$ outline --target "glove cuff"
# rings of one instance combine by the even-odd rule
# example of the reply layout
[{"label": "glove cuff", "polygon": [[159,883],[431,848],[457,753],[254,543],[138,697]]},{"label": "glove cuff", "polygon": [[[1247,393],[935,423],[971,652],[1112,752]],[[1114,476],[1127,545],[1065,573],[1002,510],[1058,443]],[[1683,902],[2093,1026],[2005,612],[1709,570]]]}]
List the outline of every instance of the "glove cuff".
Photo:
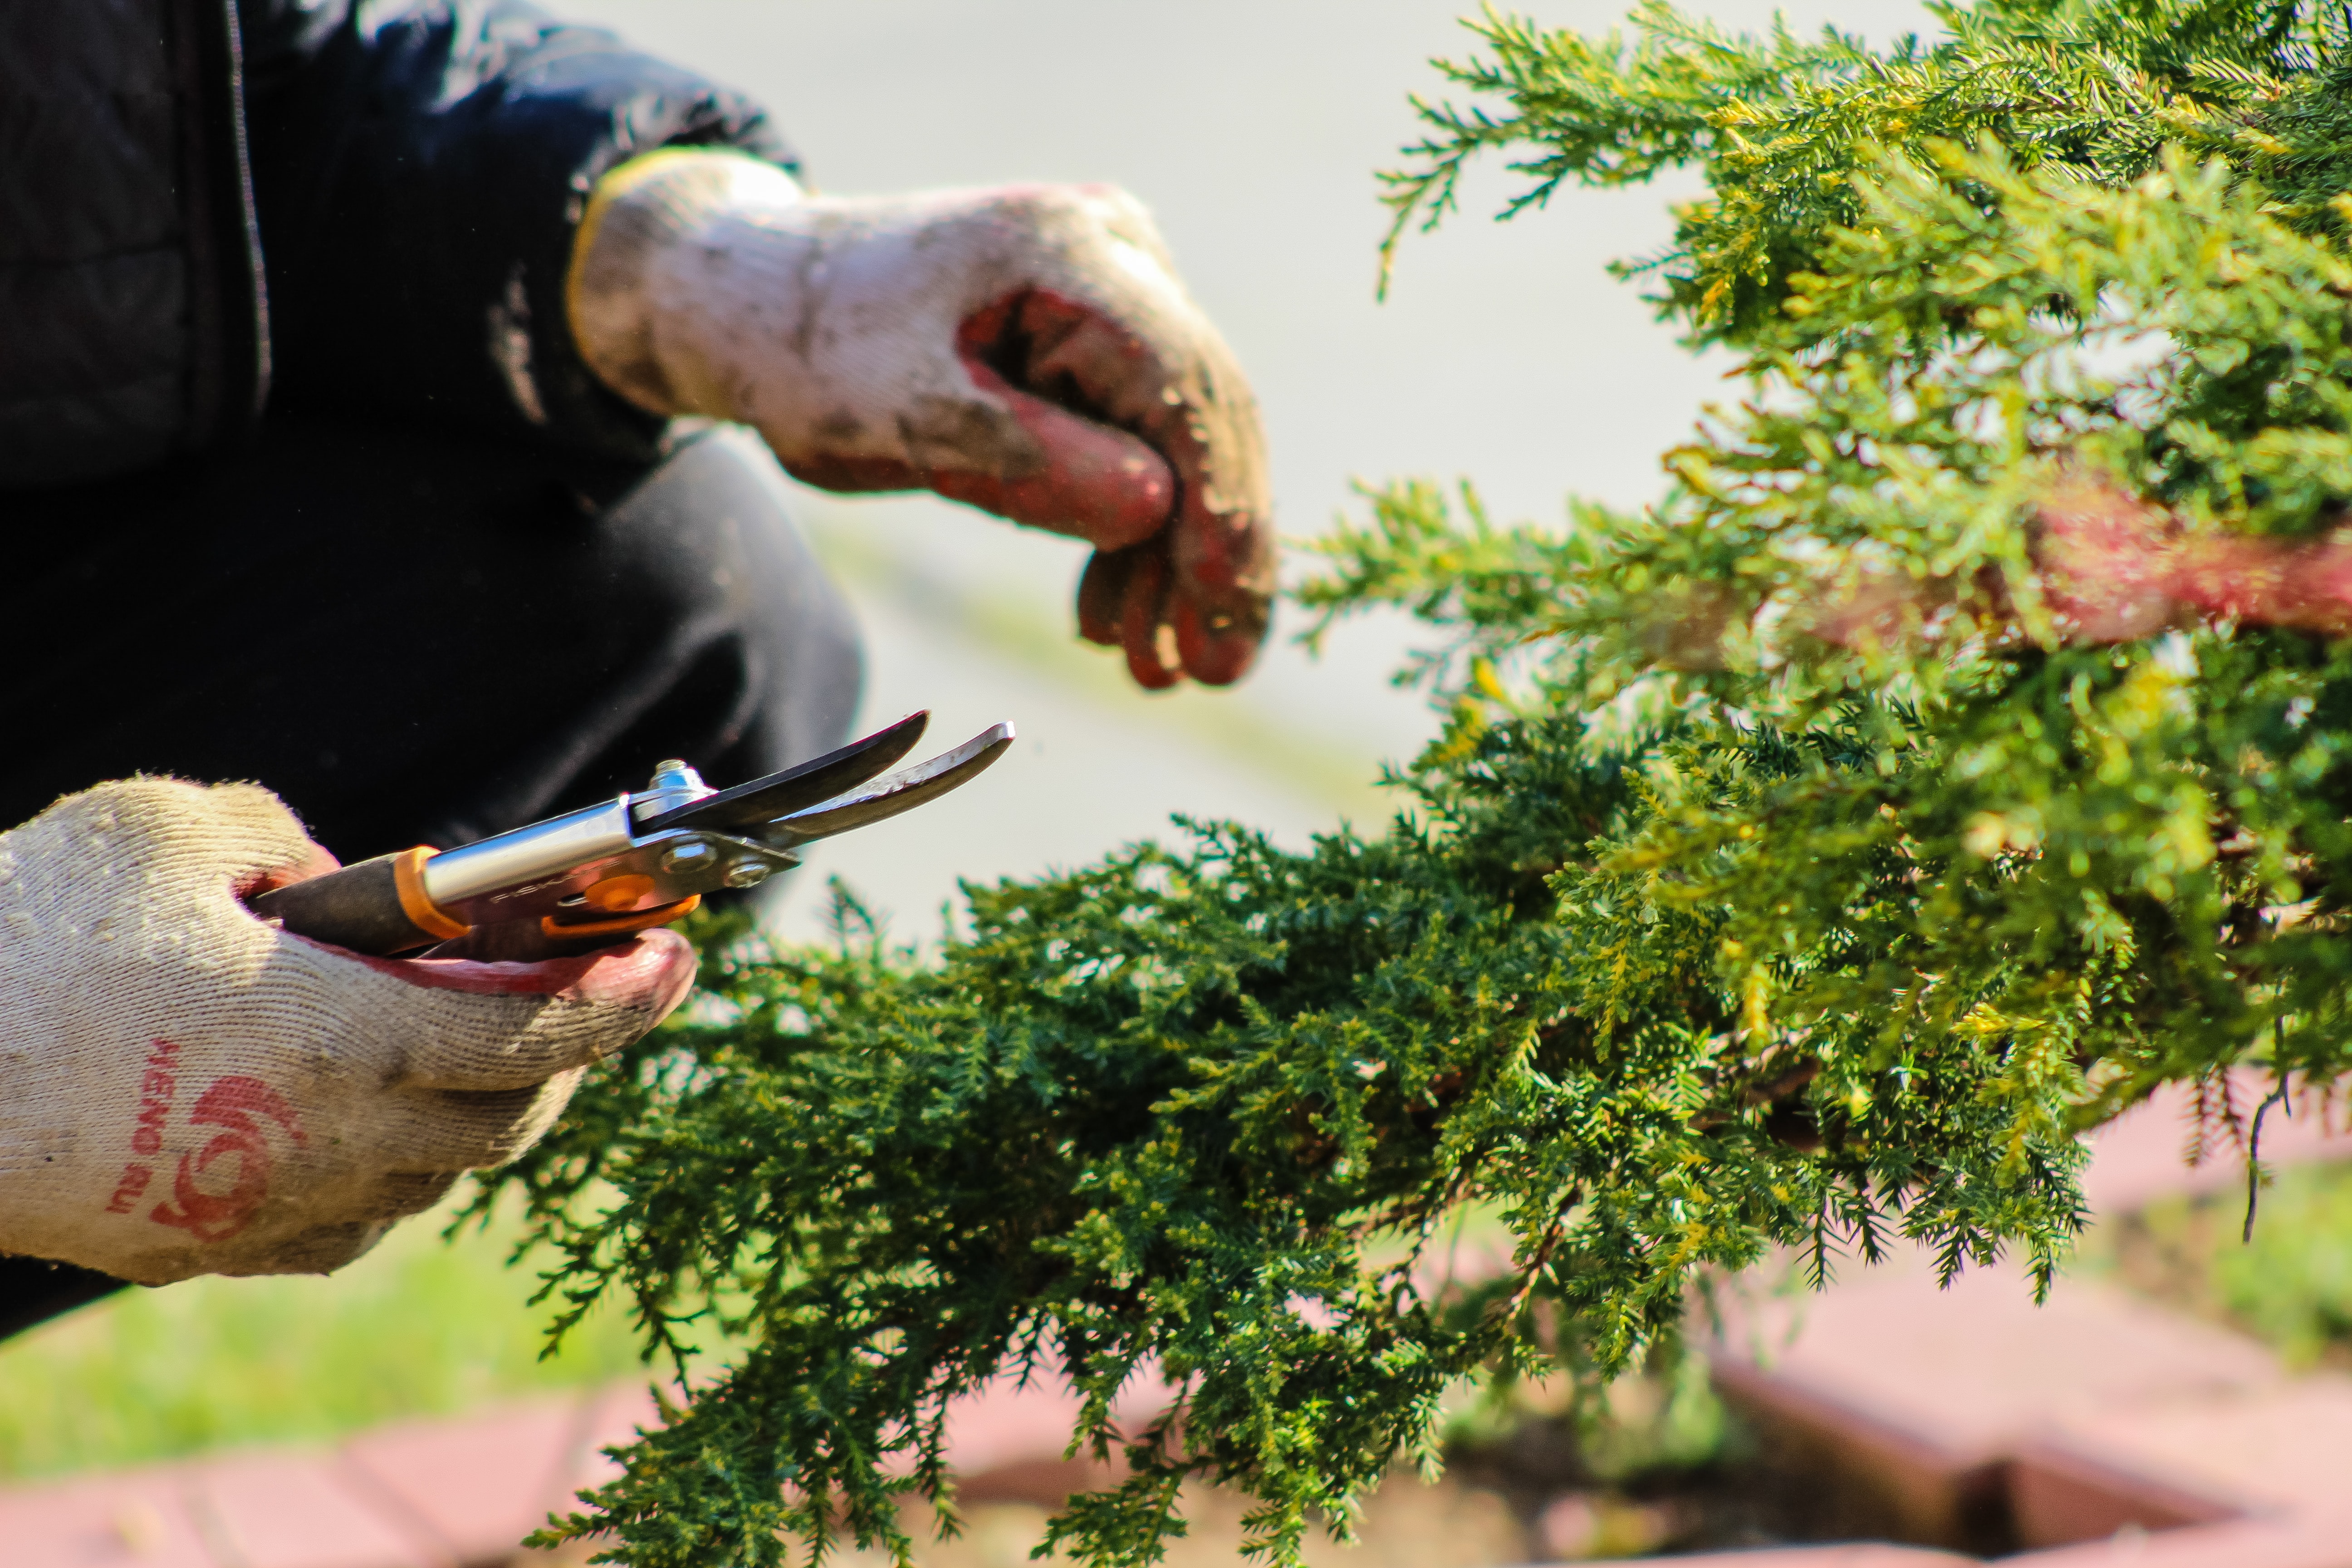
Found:
[{"label": "glove cuff", "polygon": [[[606,384],[630,401],[659,416],[693,414],[725,419],[742,417],[719,389],[697,384],[709,378],[677,374],[679,355],[664,348],[701,317],[694,289],[672,275],[671,263],[706,239],[719,247],[710,230],[718,220],[796,207],[803,202],[803,189],[788,172],[742,153],[672,146],[640,155],[610,170],[595,184],[575,238],[566,281],[567,314],[581,356]],[[700,363],[703,355],[687,354],[688,363]]]}]

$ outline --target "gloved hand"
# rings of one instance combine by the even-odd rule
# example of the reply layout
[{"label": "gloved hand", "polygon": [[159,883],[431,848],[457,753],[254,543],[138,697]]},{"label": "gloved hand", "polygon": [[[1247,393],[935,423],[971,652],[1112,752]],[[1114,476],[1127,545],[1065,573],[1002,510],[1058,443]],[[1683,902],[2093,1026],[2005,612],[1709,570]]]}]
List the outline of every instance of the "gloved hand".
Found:
[{"label": "gloved hand", "polygon": [[507,1161],[536,1140],[562,1108],[585,1065],[639,1037],[679,1001],[693,979],[693,950],[667,930],[583,957],[528,964],[365,958],[287,934],[251,915],[239,896],[332,867],[277,798],[257,786],[137,778],[69,796],[0,838],[0,1251],[64,1260],[150,1285],[202,1274],[330,1271],[365,1251],[393,1219],[427,1208],[464,1170]]},{"label": "gloved hand", "polygon": [[784,171],[740,154],[681,149],[646,154],[608,174],[597,185],[574,247],[569,294],[572,331],[587,362],[610,386],[649,411],[737,420],[757,427],[788,469],[809,483],[844,491],[920,488],[1097,545],[1079,591],[1079,629],[1091,640],[1124,647],[1133,678],[1148,688],[1237,679],[1265,635],[1276,566],[1262,434],[1254,398],[1230,353],[1183,289],[1150,215],[1128,195],[1104,186],[1032,186],[871,198],[808,197]]}]

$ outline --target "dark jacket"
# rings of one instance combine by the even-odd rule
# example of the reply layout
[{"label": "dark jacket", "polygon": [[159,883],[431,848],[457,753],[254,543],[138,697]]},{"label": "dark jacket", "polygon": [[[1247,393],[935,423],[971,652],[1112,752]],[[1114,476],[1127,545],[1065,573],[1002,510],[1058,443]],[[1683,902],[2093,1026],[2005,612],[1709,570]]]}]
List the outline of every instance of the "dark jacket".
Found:
[{"label": "dark jacket", "polygon": [[739,95],[631,49],[603,30],[560,24],[519,0],[0,0],[0,488],[47,487],[119,475],[235,439],[265,408],[372,410],[447,419],[621,457],[648,454],[660,424],[607,392],[578,359],[565,320],[562,288],[573,231],[595,179],[634,153],[667,143],[730,144],[791,164],[759,108]]}]

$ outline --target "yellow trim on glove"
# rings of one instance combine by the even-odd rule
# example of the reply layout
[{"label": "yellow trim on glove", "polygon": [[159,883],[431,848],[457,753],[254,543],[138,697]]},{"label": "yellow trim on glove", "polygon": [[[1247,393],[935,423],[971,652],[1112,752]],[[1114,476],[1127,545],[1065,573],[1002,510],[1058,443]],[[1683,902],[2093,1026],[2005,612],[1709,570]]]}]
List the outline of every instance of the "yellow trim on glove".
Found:
[{"label": "yellow trim on glove", "polygon": [[751,153],[730,149],[698,146],[666,146],[632,157],[608,170],[594,184],[576,231],[567,267],[564,294],[567,319],[576,336],[586,258],[606,216],[614,204],[650,180],[678,165],[715,158],[736,158],[762,163]]}]

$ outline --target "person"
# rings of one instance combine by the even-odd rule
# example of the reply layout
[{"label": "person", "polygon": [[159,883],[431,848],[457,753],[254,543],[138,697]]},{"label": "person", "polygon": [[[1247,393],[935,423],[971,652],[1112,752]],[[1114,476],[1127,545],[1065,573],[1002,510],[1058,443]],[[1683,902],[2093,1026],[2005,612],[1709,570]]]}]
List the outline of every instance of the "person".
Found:
[{"label": "person", "polygon": [[722,782],[759,775],[839,742],[860,680],[855,626],[788,520],[778,468],[835,490],[921,488],[1094,545],[1076,595],[1079,633],[1120,650],[1140,687],[1237,679],[1265,635],[1274,565],[1261,431],[1245,378],[1181,284],[1145,209],[1117,189],[1043,185],[849,198],[812,191],[762,110],[740,95],[513,0],[0,0],[0,496],[16,591],[0,717],[15,745],[1,793],[0,938],[0,1331],[117,1285],[341,1267],[470,1169],[510,1158],[551,1123],[585,1067],[653,1026],[691,984],[691,950],[667,931],[541,963],[368,959],[293,937],[253,916],[246,899],[353,856],[474,838],[639,784],[653,759],[682,756]]}]

